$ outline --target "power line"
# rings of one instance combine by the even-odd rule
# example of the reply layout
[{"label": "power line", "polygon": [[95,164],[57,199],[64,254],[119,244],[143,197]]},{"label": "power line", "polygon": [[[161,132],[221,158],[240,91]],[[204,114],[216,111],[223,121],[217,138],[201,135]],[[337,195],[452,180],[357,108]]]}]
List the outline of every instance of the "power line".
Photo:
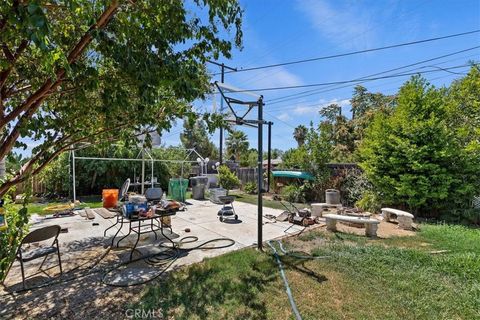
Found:
[{"label": "power line", "polygon": [[[258,74],[251,77],[246,80],[241,82],[243,84],[251,81],[256,82],[261,80],[267,77],[271,77],[272,75],[276,74],[282,70],[279,69],[278,71],[268,74]],[[393,18],[396,20],[402,18],[408,14],[410,14],[430,0],[425,0],[421,2],[411,10],[405,11],[398,15]],[[282,44],[290,43],[292,39],[297,39],[299,34],[301,38],[306,34],[304,30],[300,30],[300,34],[297,32],[296,36],[286,41],[283,41]],[[266,52],[268,53],[261,56],[257,57],[256,61],[257,60],[262,57],[264,57],[268,55],[283,45],[279,45],[271,49],[270,45]],[[361,36],[373,30],[378,28],[380,26],[375,26],[369,28],[356,37],[343,43],[353,40],[359,36]],[[328,17],[326,21],[332,20],[338,16],[338,14]],[[248,63],[246,67],[248,69]]]},{"label": "power line", "polygon": [[[240,69],[236,71],[229,71],[225,73],[236,72],[243,72],[262,69],[271,68],[289,65],[298,64],[309,62],[336,58],[377,51],[407,46],[430,42],[452,38],[457,37],[468,35],[480,32],[480,29],[438,37],[408,42],[386,46],[344,53],[332,55],[293,61],[275,64],[266,65],[248,68]],[[219,75],[217,73],[213,75]]]},{"label": "power line", "polygon": [[277,120],[292,128],[296,128],[294,126],[287,122],[274,115],[267,111],[263,111],[267,114]]},{"label": "power line", "polygon": [[[411,72],[407,73],[401,73],[392,75],[388,75],[379,77],[373,77],[369,78],[357,79],[338,81],[327,82],[311,84],[304,85],[288,86],[271,87],[263,88],[245,89],[234,91],[231,93],[253,92],[281,90],[294,89],[306,88],[313,87],[324,86],[336,84],[344,84],[361,81],[372,81],[391,78],[413,75],[420,73],[418,72]],[[427,73],[438,72],[448,70],[462,68],[470,65],[466,64],[464,65],[454,66],[452,67],[444,68],[444,70],[428,70],[421,73]]]},{"label": "power line", "polygon": [[[474,46],[476,47],[469,48],[462,50],[443,55],[428,59],[406,65],[399,67],[364,76],[357,79],[360,81],[359,84],[365,82],[360,80],[370,77],[372,77],[399,70],[417,65],[437,60],[462,53],[480,48],[480,46]],[[320,93],[327,92],[324,90],[318,93],[318,91],[323,89],[312,89],[314,90],[309,90],[276,98],[269,101],[269,105],[297,99],[303,97],[309,96]],[[333,90],[341,88],[348,87],[349,86],[341,86],[333,89]],[[327,90],[331,91],[332,89]]]},{"label": "power line", "polygon": [[[320,102],[317,97],[316,99],[311,99],[297,103],[288,103],[280,105],[277,105],[272,108],[267,109],[270,111],[278,112],[292,109],[293,106],[299,104],[303,107],[311,107],[321,105],[327,103],[337,103],[345,100],[349,100],[351,98],[336,98],[329,101]],[[380,83],[376,85],[370,86],[369,87],[369,92],[373,92],[370,89],[380,87],[397,83],[405,80],[399,79],[394,79],[396,80],[385,83]],[[446,75],[426,80],[431,81],[452,76],[452,74],[448,74]],[[398,89],[398,84],[397,86],[382,90],[383,91],[387,91],[395,89]],[[325,90],[325,92],[333,91],[336,89],[331,89],[329,90]],[[342,86],[342,88],[346,87],[350,87],[352,85],[345,85],[347,86]],[[267,105],[271,106],[273,103]],[[322,93],[324,92],[319,92]]]},{"label": "power line", "polygon": [[[338,98],[334,100],[328,101],[324,103],[319,102],[306,105],[302,105],[302,107],[308,108],[313,107],[319,107],[323,105],[336,103],[337,102],[347,100],[351,100],[351,97],[347,98]],[[281,106],[274,108],[276,109],[269,109],[269,111],[279,112],[282,111],[292,110],[293,105],[283,105],[285,106]],[[426,80],[430,81],[428,82],[444,78],[453,76],[455,74],[448,74],[446,75],[445,75],[429,79]],[[385,90],[387,91],[395,89],[398,89],[398,87],[393,87]],[[388,96],[388,93],[383,95]]]}]

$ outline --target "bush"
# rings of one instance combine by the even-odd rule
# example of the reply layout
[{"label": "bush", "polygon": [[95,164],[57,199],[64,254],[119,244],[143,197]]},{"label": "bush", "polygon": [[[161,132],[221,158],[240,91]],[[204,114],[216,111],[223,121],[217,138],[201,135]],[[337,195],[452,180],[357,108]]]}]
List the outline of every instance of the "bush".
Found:
[{"label": "bush", "polygon": [[240,181],[236,175],[225,165],[223,165],[218,168],[218,178],[219,185],[223,188],[227,190],[230,190],[240,185]]},{"label": "bush", "polygon": [[378,195],[372,191],[367,191],[362,195],[361,199],[356,202],[356,206],[361,209],[365,211],[372,212],[372,213],[379,212],[381,208],[381,204]]},{"label": "bush", "polygon": [[5,273],[13,260],[19,244],[23,237],[22,236],[28,232],[28,215],[27,208],[23,207],[18,211],[12,202],[9,196],[4,197],[5,202],[4,206],[6,213],[5,217],[8,227],[5,231],[0,232],[0,281],[2,281],[6,275]]},{"label": "bush", "polygon": [[304,203],[308,200],[310,200],[309,196],[312,192],[311,191],[312,186],[310,183],[306,182],[299,186],[297,185],[288,185],[283,188],[281,193],[283,198],[287,201],[292,202],[300,203]]},{"label": "bush", "polygon": [[[452,126],[465,106],[457,101],[449,103],[446,89],[437,89],[427,84],[424,79],[414,78],[402,86],[397,96],[398,104],[391,116],[377,115],[368,129],[359,151],[362,158],[361,166],[378,193],[382,195],[382,200],[385,204],[403,207],[423,216],[438,217],[440,212],[452,209],[467,209],[480,187],[480,181],[478,177],[480,170],[480,150],[478,129],[474,130],[474,124],[478,115],[478,104],[476,108],[477,113],[464,114],[459,124]],[[480,74],[470,80],[477,84],[471,93],[476,95],[480,86]],[[468,136],[464,135],[471,130]]]},{"label": "bush", "polygon": [[244,191],[248,194],[256,194],[257,192],[257,188],[256,183],[250,182],[248,183],[246,183],[244,187]]},{"label": "bush", "polygon": [[372,190],[372,186],[365,175],[361,170],[357,169],[345,169],[342,174],[342,179],[339,184],[339,189],[341,193],[342,203],[347,206],[353,206],[360,200],[361,200],[365,193]]}]

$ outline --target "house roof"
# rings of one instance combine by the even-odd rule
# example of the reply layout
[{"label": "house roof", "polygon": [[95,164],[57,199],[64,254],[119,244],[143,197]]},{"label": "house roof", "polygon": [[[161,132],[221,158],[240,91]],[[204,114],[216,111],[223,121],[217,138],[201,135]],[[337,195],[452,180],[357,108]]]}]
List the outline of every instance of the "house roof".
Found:
[{"label": "house roof", "polygon": [[[271,159],[271,164],[273,165],[277,165],[282,163],[282,159]],[[263,165],[267,165],[268,164],[268,160],[263,160]]]}]

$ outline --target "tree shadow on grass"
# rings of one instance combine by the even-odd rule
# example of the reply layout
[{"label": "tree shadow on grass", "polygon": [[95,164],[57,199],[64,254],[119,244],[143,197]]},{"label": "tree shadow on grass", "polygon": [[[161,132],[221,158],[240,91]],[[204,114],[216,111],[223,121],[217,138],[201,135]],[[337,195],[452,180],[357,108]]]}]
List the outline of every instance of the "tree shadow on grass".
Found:
[{"label": "tree shadow on grass", "polygon": [[164,318],[187,319],[193,317],[203,319],[228,317],[250,319],[266,319],[267,311],[262,295],[270,284],[278,280],[278,274],[273,259],[268,259],[264,257],[252,261],[248,267],[242,268],[223,267],[221,263],[208,263],[192,266],[183,272],[172,273],[160,284],[150,287],[142,299],[142,308],[148,309],[161,308]]},{"label": "tree shadow on grass", "polygon": [[[312,260],[308,259],[301,259],[290,256],[282,255],[284,256],[280,256],[282,262],[286,267],[312,278],[319,283],[325,282],[329,279],[323,275],[317,273],[306,266],[305,264],[307,261],[311,261],[315,259],[312,255]],[[294,252],[301,256],[308,256],[308,253],[300,252]]]},{"label": "tree shadow on grass", "polygon": [[[34,275],[42,260],[29,262],[26,266],[27,275],[33,275],[27,282],[27,286],[33,290],[22,291],[20,271],[19,264],[15,263],[7,277],[6,288],[0,288],[0,300],[2,301],[0,311],[0,319],[7,318],[28,318],[43,319],[47,318],[70,319],[87,319],[92,318],[110,319],[125,318],[124,304],[117,303],[119,300],[126,301],[139,295],[142,290],[141,286],[130,287],[127,289],[108,286],[102,283],[102,278],[107,270],[121,261],[127,261],[130,254],[130,248],[113,248],[108,251],[108,246],[111,242],[110,238],[87,238],[82,240],[69,242],[61,247],[62,264],[64,273],[60,276],[58,268],[54,267],[49,273],[52,277]],[[56,255],[51,255],[45,264],[45,268],[57,265]],[[154,240],[149,238],[145,242],[149,243]]]}]

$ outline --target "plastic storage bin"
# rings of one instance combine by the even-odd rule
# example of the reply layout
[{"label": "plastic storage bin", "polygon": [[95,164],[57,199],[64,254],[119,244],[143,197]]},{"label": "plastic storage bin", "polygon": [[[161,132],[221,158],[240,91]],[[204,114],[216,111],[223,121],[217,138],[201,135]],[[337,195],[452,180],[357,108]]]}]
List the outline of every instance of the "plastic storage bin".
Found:
[{"label": "plastic storage bin", "polygon": [[115,207],[117,206],[119,191],[118,189],[103,189],[102,192],[103,207],[106,208],[110,208]]},{"label": "plastic storage bin", "polygon": [[169,180],[168,191],[169,198],[170,198],[177,201],[184,202],[186,197],[186,193],[188,186],[189,179],[177,178],[173,178]]}]

